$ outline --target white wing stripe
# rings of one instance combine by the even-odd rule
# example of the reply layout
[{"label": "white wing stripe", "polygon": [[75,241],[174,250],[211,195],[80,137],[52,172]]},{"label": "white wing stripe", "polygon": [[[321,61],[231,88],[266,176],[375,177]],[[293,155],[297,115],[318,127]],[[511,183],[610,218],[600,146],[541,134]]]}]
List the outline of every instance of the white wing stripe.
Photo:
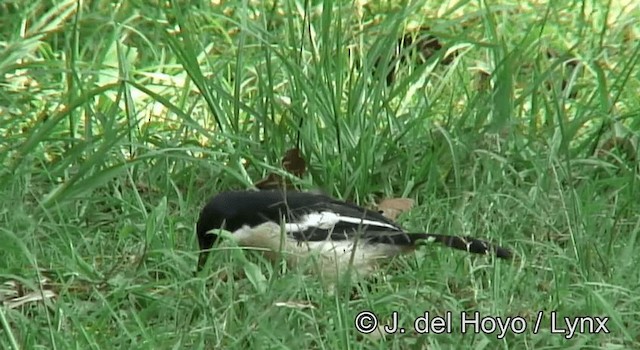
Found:
[{"label": "white wing stripe", "polygon": [[365,225],[382,227],[389,228],[396,230],[397,230],[397,227],[393,225],[386,223],[372,220],[368,220],[359,218],[340,216],[340,217],[339,221],[357,224],[358,225]]},{"label": "white wing stripe", "polygon": [[389,228],[397,231],[397,227],[391,224],[377,221],[353,217],[343,216],[333,212],[323,211],[325,212],[311,213],[303,216],[301,221],[297,223],[286,223],[284,226],[286,232],[299,232],[304,231],[310,228],[318,228],[328,230],[332,229],[337,223],[342,222],[365,226],[373,226]]}]

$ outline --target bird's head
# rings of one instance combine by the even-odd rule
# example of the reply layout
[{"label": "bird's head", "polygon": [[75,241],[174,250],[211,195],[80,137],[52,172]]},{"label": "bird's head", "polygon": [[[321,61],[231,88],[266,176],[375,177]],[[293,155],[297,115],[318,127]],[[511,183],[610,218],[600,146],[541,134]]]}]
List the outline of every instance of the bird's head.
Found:
[{"label": "bird's head", "polygon": [[254,196],[258,192],[242,191],[232,191],[221,193],[210,199],[201,211],[197,224],[196,230],[200,252],[197,268],[198,271],[203,268],[208,258],[210,249],[219,242],[220,236],[218,233],[221,229],[227,231],[233,232],[245,225],[253,226],[265,220],[254,213],[264,206],[272,205],[272,202],[260,200],[261,196]]},{"label": "bird's head", "polygon": [[198,242],[200,250],[197,268],[198,271],[203,268],[209,254],[209,250],[218,241],[218,236],[215,232],[215,229],[219,229],[223,227],[224,222],[218,217],[214,217],[200,214],[201,215],[197,223],[196,232],[197,232]]}]

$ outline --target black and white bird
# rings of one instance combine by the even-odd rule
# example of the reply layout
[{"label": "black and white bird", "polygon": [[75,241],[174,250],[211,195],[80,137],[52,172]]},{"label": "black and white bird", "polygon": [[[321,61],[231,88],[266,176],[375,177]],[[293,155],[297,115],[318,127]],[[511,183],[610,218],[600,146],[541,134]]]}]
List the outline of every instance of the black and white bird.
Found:
[{"label": "black and white bird", "polygon": [[281,253],[290,266],[300,266],[311,261],[309,267],[332,281],[348,269],[365,278],[374,272],[380,263],[395,256],[414,251],[421,242],[438,242],[452,248],[480,254],[493,254],[500,258],[509,259],[512,255],[509,250],[475,238],[427,233],[407,233],[399,226],[379,213],[320,194],[292,191],[273,190],[269,191],[232,191],[220,193],[211,199],[202,210],[197,225],[197,232],[200,249],[198,270],[202,269],[212,248],[219,238],[220,228],[230,232],[239,246],[261,250],[271,261],[277,261]]}]

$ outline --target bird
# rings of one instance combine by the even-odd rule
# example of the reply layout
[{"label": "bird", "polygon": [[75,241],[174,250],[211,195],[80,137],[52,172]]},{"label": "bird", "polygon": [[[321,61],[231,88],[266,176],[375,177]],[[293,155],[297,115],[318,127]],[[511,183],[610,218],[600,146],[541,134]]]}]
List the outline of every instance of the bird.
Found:
[{"label": "bird", "polygon": [[290,267],[307,267],[334,286],[347,270],[366,278],[374,274],[381,264],[397,256],[413,252],[424,242],[436,242],[452,248],[478,254],[491,254],[503,259],[511,259],[512,254],[510,250],[476,238],[429,233],[411,233],[378,212],[319,193],[277,189],[257,191],[247,190],[224,191],[211,198],[201,210],[196,226],[196,230],[200,251],[198,259],[197,272],[203,269],[211,252],[220,239],[220,230],[231,232],[230,236],[239,247],[259,250],[273,263],[283,258]]}]

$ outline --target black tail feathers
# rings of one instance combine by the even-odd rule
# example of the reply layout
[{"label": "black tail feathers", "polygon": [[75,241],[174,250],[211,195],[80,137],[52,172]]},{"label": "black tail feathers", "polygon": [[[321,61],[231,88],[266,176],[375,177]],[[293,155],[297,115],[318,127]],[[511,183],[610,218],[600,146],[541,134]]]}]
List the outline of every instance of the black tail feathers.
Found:
[{"label": "black tail feathers", "polygon": [[419,244],[420,241],[435,242],[441,243],[448,247],[476,254],[494,254],[498,257],[504,259],[511,259],[513,255],[510,250],[493,244],[486,241],[469,237],[436,234],[422,233],[418,233],[409,235],[415,243]]}]

